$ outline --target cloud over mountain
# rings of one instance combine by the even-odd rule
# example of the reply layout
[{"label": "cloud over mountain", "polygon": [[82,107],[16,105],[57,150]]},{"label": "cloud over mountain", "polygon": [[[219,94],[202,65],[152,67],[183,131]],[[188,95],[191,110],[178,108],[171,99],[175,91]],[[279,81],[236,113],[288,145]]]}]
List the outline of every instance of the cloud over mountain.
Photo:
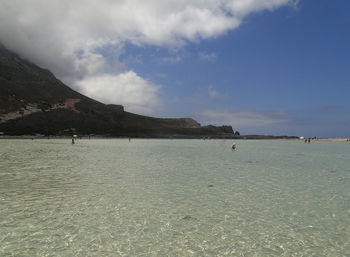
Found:
[{"label": "cloud over mountain", "polygon": [[[217,1],[201,0],[186,1],[182,0],[152,0],[148,1],[140,0],[97,0],[99,1],[79,0],[70,1],[64,0],[0,0],[0,41],[8,48],[18,53],[23,57],[51,70],[61,79],[75,88],[80,88],[82,92],[94,92],[93,96],[108,102],[120,101],[116,103],[128,102],[130,106],[142,106],[148,114],[155,108],[154,102],[159,102],[158,92],[159,88],[154,86],[151,82],[142,78],[134,72],[127,70],[118,60],[116,66],[112,66],[101,52],[104,47],[112,47],[116,49],[114,56],[117,61],[125,43],[129,43],[140,46],[145,45],[153,45],[163,47],[182,47],[188,42],[197,42],[201,40],[218,36],[238,27],[246,15],[264,10],[272,10],[281,6],[295,3],[295,0],[221,0]],[[134,94],[125,94],[135,88],[140,89],[140,94],[150,96],[145,98],[139,97]],[[110,83],[112,79],[116,83]],[[122,99],[133,98],[123,101]]]},{"label": "cloud over mountain", "polygon": [[140,77],[133,71],[128,71],[117,75],[107,74],[93,76],[79,81],[77,84],[81,92],[88,96],[107,104],[118,103],[124,105],[127,110],[131,112],[147,114],[151,114],[153,109],[159,106],[160,102],[157,96],[157,92],[160,86],[155,85],[150,82],[145,80]]}]

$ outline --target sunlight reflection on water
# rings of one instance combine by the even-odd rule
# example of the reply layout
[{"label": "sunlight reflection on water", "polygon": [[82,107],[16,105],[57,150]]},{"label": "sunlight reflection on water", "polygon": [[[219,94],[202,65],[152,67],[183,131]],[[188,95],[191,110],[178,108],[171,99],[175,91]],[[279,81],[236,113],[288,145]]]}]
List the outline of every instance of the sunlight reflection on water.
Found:
[{"label": "sunlight reflection on water", "polygon": [[74,146],[67,140],[9,140],[1,139],[0,147],[0,255],[29,256],[206,256],[345,256],[350,253],[350,201],[349,160],[350,144],[342,142],[316,142],[306,145],[298,141],[236,141],[237,151],[231,152],[232,140],[132,140],[130,144],[127,139],[111,140],[78,140]]}]

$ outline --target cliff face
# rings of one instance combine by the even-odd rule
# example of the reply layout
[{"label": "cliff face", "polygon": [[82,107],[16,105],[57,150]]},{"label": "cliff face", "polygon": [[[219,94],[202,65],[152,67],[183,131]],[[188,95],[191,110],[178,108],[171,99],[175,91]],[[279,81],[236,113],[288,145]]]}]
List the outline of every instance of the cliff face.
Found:
[{"label": "cliff face", "polygon": [[211,126],[203,127],[197,122],[191,118],[173,119],[163,119],[144,116],[126,112],[122,105],[106,105],[78,93],[59,81],[50,71],[43,69],[11,52],[0,44],[0,131],[8,135],[37,134],[49,134],[60,135],[69,134],[73,131],[83,134],[96,134],[116,136],[161,137],[199,137],[203,136],[222,137],[229,137],[234,135],[231,126],[217,127]]}]

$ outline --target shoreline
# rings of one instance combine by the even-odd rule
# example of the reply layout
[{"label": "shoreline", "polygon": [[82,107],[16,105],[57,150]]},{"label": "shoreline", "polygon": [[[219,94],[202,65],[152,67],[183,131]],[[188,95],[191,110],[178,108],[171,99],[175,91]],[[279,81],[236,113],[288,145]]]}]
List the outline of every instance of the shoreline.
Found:
[{"label": "shoreline", "polygon": [[[270,136],[244,136],[244,135],[237,137],[186,137],[176,136],[170,137],[166,136],[162,137],[147,137],[149,136],[141,137],[123,136],[117,137],[119,136],[99,135],[81,135],[78,139],[129,139],[127,138],[136,139],[190,139],[213,140],[217,139],[238,140],[293,140],[297,140],[304,141],[300,139],[295,137]],[[38,139],[69,139],[72,137],[68,135],[59,135],[61,136],[53,135],[48,136],[40,135],[15,135],[17,136],[1,135],[0,139],[33,139],[31,140]],[[336,142],[350,142],[350,138],[346,138],[342,137],[340,138],[332,137],[327,138],[322,138],[312,139],[312,141]]]},{"label": "shoreline", "polygon": [[320,139],[316,139],[320,141],[324,141],[339,142],[349,142],[350,140],[350,138],[318,138]]}]

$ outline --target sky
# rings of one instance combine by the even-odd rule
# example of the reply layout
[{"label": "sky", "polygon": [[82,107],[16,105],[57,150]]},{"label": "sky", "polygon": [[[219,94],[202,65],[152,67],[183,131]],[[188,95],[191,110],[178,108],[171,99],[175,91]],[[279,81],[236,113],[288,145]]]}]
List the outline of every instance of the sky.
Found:
[{"label": "sky", "polygon": [[288,135],[311,137],[350,137],[350,1],[345,0],[143,0],[0,0],[0,42],[12,51],[44,68],[50,69],[57,77],[74,89],[103,103],[123,104],[126,111],[158,117],[192,117],[203,125],[229,125],[243,134]]}]

